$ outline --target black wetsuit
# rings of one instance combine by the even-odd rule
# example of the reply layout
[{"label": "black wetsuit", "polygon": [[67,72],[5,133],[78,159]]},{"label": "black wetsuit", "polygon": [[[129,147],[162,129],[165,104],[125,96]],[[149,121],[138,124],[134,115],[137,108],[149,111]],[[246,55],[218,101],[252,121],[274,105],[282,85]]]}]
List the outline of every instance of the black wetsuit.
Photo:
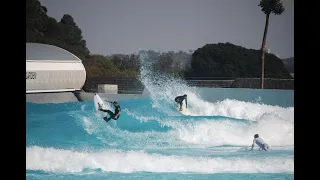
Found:
[{"label": "black wetsuit", "polygon": [[187,98],[186,98],[183,96],[178,96],[175,98],[175,102],[179,103],[180,105],[180,110],[182,107],[182,103],[184,99],[186,103],[186,108],[187,106]]},{"label": "black wetsuit", "polygon": [[115,106],[115,112],[113,113],[112,111],[108,110],[100,109],[100,111],[106,112],[111,116],[109,118],[105,117],[104,120],[108,122],[111,118],[115,120],[117,120],[120,116],[120,115],[116,117],[118,118],[114,117],[121,111],[121,108],[119,104],[116,108]]}]

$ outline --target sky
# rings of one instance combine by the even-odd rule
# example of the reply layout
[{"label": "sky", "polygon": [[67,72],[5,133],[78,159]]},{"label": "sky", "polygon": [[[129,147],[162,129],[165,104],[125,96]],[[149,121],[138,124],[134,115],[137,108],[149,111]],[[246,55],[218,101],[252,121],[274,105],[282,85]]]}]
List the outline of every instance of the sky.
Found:
[{"label": "sky", "polygon": [[[47,14],[59,21],[65,13],[71,15],[76,23],[82,31],[83,37],[86,41],[91,54],[98,54],[107,55],[120,53],[125,54],[135,53],[144,49],[150,49],[162,52],[183,50],[184,51],[195,50],[209,44],[230,42],[230,43],[252,49],[260,49],[262,40],[265,23],[265,15],[258,5],[261,0],[39,0],[43,6],[46,6],[48,10]],[[272,53],[277,55],[281,58],[288,58],[294,56],[294,5],[293,0],[282,0],[286,12],[281,15],[271,15],[270,19],[266,46]]]}]

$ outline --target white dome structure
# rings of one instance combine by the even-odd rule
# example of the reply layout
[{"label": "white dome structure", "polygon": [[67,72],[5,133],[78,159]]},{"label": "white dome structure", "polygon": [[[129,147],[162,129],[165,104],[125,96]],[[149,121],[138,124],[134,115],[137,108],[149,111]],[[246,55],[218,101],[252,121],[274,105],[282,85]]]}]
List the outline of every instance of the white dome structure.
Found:
[{"label": "white dome structure", "polygon": [[35,43],[26,43],[26,93],[34,93],[57,92],[61,92],[74,91],[81,90],[85,82],[86,78],[86,72],[81,60],[73,54],[61,48],[52,45]]}]

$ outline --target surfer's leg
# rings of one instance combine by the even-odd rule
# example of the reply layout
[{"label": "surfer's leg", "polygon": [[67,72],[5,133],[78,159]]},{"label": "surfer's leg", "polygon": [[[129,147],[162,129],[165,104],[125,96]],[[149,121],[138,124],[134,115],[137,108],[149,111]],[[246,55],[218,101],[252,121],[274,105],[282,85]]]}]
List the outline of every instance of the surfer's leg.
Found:
[{"label": "surfer's leg", "polygon": [[269,147],[268,144],[264,144],[263,149],[263,150],[268,151]]},{"label": "surfer's leg", "polygon": [[101,109],[99,110],[107,113],[110,115],[114,113],[113,112],[109,110]]},{"label": "surfer's leg", "polygon": [[110,118],[117,120],[113,117],[115,117],[115,115],[112,111],[108,110],[105,111],[109,114],[109,116],[108,120],[112,119]]},{"label": "surfer's leg", "polygon": [[182,111],[182,102],[179,102],[180,106],[180,111]]},{"label": "surfer's leg", "polygon": [[103,118],[107,123],[108,121],[112,119],[110,118],[114,118],[115,115],[112,111],[108,110],[101,109],[100,111],[101,111],[105,112],[109,114],[109,117],[107,116]]},{"label": "surfer's leg", "polygon": [[105,110],[104,112],[106,112],[111,116],[115,115],[114,114],[113,112],[109,110]]},{"label": "surfer's leg", "polygon": [[111,117],[108,118],[107,116],[103,118],[107,123],[111,118]]}]

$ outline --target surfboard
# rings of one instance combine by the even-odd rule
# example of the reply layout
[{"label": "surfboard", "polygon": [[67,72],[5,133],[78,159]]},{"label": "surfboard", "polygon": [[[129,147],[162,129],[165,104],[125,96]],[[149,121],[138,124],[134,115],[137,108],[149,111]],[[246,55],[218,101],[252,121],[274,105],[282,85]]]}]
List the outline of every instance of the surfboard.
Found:
[{"label": "surfboard", "polygon": [[94,97],[94,102],[95,110],[98,111],[99,105],[100,104],[101,105],[103,109],[107,109],[105,104],[101,98],[98,94],[95,94]]},{"label": "surfboard", "polygon": [[191,116],[192,114],[186,109],[182,109],[182,111],[179,111],[180,113],[187,116]]},{"label": "surfboard", "polygon": [[185,108],[185,104],[183,102],[182,106],[183,104],[182,108],[182,111],[180,111],[179,107],[181,106],[177,103],[176,102],[176,107],[177,111],[184,115],[188,116],[192,115],[191,114],[188,109]]},{"label": "surfboard", "polygon": [[111,105],[110,107],[109,103],[105,103],[98,94],[95,94],[93,99],[94,105],[95,110],[96,110],[99,115],[99,116],[104,117],[109,116],[109,114],[101,111],[99,111],[99,104],[101,105],[102,109],[108,110],[106,109],[112,110]]},{"label": "surfboard", "polygon": [[[98,111],[99,105],[100,104],[102,108],[103,109],[107,109],[112,111],[115,109],[109,104],[111,103],[108,103],[103,100],[102,99],[98,94],[95,94],[94,99],[94,106],[96,111]],[[106,97],[105,100],[108,100]]]}]

